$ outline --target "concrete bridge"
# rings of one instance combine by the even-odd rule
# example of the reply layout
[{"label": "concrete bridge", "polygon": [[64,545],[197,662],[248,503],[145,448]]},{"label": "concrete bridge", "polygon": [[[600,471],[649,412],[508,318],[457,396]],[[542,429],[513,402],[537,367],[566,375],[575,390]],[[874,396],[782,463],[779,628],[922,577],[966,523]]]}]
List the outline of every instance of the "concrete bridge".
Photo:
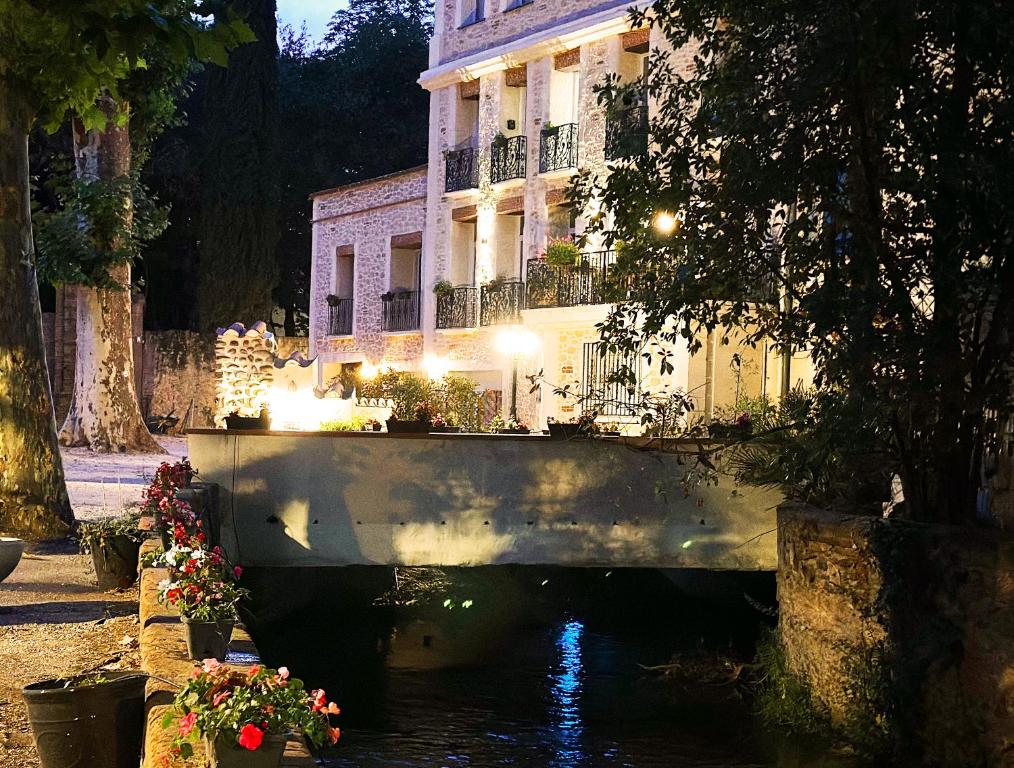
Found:
[{"label": "concrete bridge", "polygon": [[717,487],[701,487],[686,498],[680,486],[691,445],[684,456],[640,450],[643,441],[553,441],[545,437],[473,435],[391,436],[385,433],[234,432],[197,429],[189,434],[189,454],[202,479],[220,486],[217,522],[222,543],[232,558],[246,566],[451,565],[468,566],[512,563],[534,565],[772,570],[776,569],[775,508],[781,497],[775,493],[738,487],[726,476]]}]

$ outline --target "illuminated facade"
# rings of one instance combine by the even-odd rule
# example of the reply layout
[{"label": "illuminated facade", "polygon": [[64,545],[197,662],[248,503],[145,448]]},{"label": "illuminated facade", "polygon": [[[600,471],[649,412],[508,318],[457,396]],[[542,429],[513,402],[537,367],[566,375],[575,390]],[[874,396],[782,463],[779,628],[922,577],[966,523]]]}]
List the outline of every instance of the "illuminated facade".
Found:
[{"label": "illuminated facade", "polygon": [[[532,395],[523,379],[518,396],[518,415],[538,428],[550,417],[563,420],[576,415],[574,401],[554,396],[551,383],[579,392],[597,387],[622,360],[598,354],[595,324],[607,316],[600,287],[616,255],[591,245],[573,266],[551,266],[542,257],[548,240],[581,234],[586,211],[574,211],[565,200],[570,177],[580,168],[603,174],[612,162],[630,162],[646,149],[648,116],[652,106],[644,97],[617,111],[600,105],[594,87],[610,73],[631,84],[642,83],[650,48],[663,44],[655,30],[629,28],[629,2],[595,2],[591,0],[445,0],[437,6],[429,68],[418,81],[431,94],[428,166],[314,195],[314,250],[311,307],[311,352],[320,355],[322,380],[328,380],[349,364],[467,374],[484,387],[504,392],[505,409],[513,363],[519,364],[522,376],[542,370],[548,383]],[[777,387],[778,361],[772,354],[707,343],[704,352],[692,359],[685,350],[672,350],[676,371],[663,380],[653,371],[642,371],[643,386],[653,390],[667,386],[695,391],[701,410],[735,402],[737,395],[755,396]],[[539,338],[537,350],[507,354],[504,330],[521,324]],[[694,50],[668,51],[677,68],[691,68]],[[621,407],[603,419],[622,420]]]}]

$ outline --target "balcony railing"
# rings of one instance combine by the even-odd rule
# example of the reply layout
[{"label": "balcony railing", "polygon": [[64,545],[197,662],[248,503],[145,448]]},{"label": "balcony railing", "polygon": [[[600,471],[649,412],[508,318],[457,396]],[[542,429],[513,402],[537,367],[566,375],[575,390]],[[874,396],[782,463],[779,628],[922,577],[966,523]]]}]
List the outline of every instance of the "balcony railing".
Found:
[{"label": "balcony railing", "polygon": [[436,297],[436,328],[440,329],[461,328],[474,328],[477,323],[477,289],[473,286],[457,286],[450,291],[438,293]]},{"label": "balcony railing", "polygon": [[480,296],[480,324],[484,326],[520,323],[521,311],[524,307],[524,283],[519,280],[499,280],[482,285]]},{"label": "balcony railing", "polygon": [[526,174],[526,159],[527,145],[525,136],[519,135],[493,142],[491,149],[491,157],[490,180],[494,184],[514,179],[524,178]]},{"label": "balcony railing", "polygon": [[382,295],[383,318],[382,325],[383,331],[389,331],[393,332],[415,330],[420,327],[420,295],[419,291],[391,293]]},{"label": "balcony railing", "polygon": [[335,336],[351,335],[352,331],[353,311],[353,298],[344,299],[328,296],[328,335]]},{"label": "balcony railing", "polygon": [[543,173],[576,167],[578,154],[578,126],[575,122],[542,130],[540,136],[539,172]]},{"label": "balcony railing", "polygon": [[605,156],[607,160],[614,160],[643,154],[647,151],[648,141],[648,106],[634,106],[615,113],[607,117],[605,139]]},{"label": "balcony railing", "polygon": [[543,259],[529,259],[527,263],[527,278],[526,309],[564,307],[609,303],[608,290],[608,279],[610,271],[616,261],[616,254],[612,250],[581,255],[581,260],[573,265],[560,266],[549,264]]},{"label": "balcony railing", "polygon": [[445,192],[451,192],[478,188],[479,152],[474,147],[445,152]]}]

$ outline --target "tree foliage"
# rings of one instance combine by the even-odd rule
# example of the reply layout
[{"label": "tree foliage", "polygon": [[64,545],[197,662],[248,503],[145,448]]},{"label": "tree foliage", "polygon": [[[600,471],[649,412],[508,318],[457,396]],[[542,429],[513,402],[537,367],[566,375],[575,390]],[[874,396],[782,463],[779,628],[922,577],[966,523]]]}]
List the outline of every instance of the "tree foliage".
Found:
[{"label": "tree foliage", "polygon": [[205,139],[202,169],[202,200],[199,286],[198,290],[200,326],[207,331],[236,322],[270,321],[273,307],[272,292],[277,283],[275,249],[278,238],[278,214],[277,37],[275,0],[230,0],[228,10],[245,18],[257,39],[231,51],[227,67],[209,67],[205,108]]},{"label": "tree foliage", "polygon": [[[908,508],[919,519],[966,520],[974,511],[989,410],[1010,404],[1014,299],[1014,176],[1014,111],[1010,108],[1014,74],[1014,18],[991,0],[894,0],[890,2],[694,0],[677,3],[664,0],[655,4],[649,18],[675,49],[698,40],[693,74],[682,72],[660,50],[651,56],[648,89],[659,105],[651,124],[652,149],[635,163],[620,163],[607,178],[581,177],[573,191],[578,199],[599,198],[616,222],[599,217],[592,226],[625,243],[620,276],[635,277],[631,303],[614,312],[602,328],[606,340],[632,350],[645,335],[690,340],[702,329],[749,328],[749,343],[768,337],[784,350],[805,349],[813,355],[820,390],[842,394],[849,417],[816,415],[814,429],[848,428],[839,438],[854,449],[884,455],[885,468],[902,476]],[[649,224],[659,209],[676,213],[682,225],[670,237],[657,234]],[[845,468],[858,481],[862,464]]]}]

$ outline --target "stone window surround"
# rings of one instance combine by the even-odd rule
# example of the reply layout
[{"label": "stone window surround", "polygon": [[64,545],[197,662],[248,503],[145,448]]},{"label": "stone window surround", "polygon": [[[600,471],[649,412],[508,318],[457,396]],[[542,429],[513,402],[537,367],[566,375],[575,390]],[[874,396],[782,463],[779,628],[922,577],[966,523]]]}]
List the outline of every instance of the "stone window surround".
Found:
[{"label": "stone window surround", "polygon": [[323,334],[324,338],[342,339],[355,338],[357,326],[357,319],[355,310],[359,294],[356,288],[359,276],[359,260],[356,256],[354,243],[336,246],[334,255],[335,261],[335,269],[333,270],[331,290],[333,295],[338,295],[338,289],[339,271],[337,267],[339,259],[343,257],[352,257],[352,318],[351,333],[334,335],[328,333]]}]

